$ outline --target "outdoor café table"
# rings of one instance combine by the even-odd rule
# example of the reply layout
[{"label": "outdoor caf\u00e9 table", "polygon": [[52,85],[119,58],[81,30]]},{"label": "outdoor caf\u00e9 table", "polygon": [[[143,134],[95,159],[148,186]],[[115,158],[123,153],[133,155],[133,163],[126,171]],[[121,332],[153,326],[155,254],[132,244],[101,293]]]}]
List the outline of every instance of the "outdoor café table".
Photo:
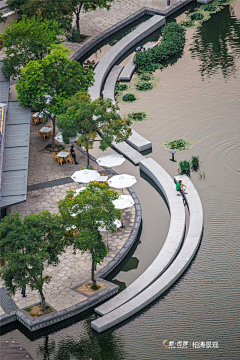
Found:
[{"label": "outdoor caf\u00e9 table", "polygon": [[69,152],[65,151],[62,151],[58,153],[57,156],[58,157],[65,159],[64,160],[65,162],[66,160],[65,161],[66,157],[70,156],[69,155]]},{"label": "outdoor caf\u00e9 table", "polygon": [[44,114],[42,111],[41,113],[37,112],[35,113],[31,116],[38,118],[44,118]]},{"label": "outdoor caf\u00e9 table", "polygon": [[99,176],[99,178],[98,178],[94,181],[101,182],[106,182],[108,180],[108,176]]},{"label": "outdoor caf\u00e9 table", "polygon": [[39,130],[41,131],[39,132],[46,133],[46,134],[52,131],[52,128],[50,127],[43,127]]}]

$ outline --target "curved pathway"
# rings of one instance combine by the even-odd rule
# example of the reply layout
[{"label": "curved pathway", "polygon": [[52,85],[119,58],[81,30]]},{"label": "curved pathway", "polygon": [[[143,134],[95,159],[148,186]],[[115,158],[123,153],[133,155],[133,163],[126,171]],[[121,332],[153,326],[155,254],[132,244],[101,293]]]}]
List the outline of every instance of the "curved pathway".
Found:
[{"label": "curved pathway", "polygon": [[143,274],[136,279],[133,283],[120,293],[113,298],[96,308],[95,311],[102,315],[106,314],[117,308],[139,294],[158,278],[167,268],[171,263],[175,257],[183,241],[185,232],[185,212],[182,197],[177,195],[174,182],[170,176],[155,160],[149,158],[144,160],[140,164],[140,169],[146,173],[155,183],[162,192],[168,204],[171,217],[169,231],[165,242],[160,252],[152,263]]},{"label": "curved pathway", "polygon": [[92,322],[91,325],[93,329],[100,333],[112,327],[135,314],[156,299],[168,289],[183,273],[189,265],[197,251],[201,240],[203,229],[203,211],[201,201],[197,191],[188,177],[184,176],[179,177],[183,180],[187,187],[188,195],[184,196],[188,206],[190,218],[188,233],[184,243],[178,255],[169,268],[153,283],[141,293],[126,303],[102,317]]}]

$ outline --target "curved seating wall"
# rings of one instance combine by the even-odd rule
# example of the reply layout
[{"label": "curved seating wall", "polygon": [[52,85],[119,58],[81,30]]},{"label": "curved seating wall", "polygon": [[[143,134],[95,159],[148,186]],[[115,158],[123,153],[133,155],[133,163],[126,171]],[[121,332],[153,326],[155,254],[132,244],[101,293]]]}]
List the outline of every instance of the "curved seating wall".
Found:
[{"label": "curved seating wall", "polygon": [[98,332],[102,332],[130,317],[145,307],[160,296],[179,278],[189,265],[197,251],[201,240],[203,229],[203,211],[201,202],[198,193],[189,178],[185,176],[176,177],[176,179],[181,178],[187,187],[187,195],[185,195],[190,215],[190,219],[188,233],[183,245],[179,253],[176,258],[166,271],[153,283],[141,293],[131,300],[115,310],[96,320],[91,323],[92,328]]},{"label": "curved seating wall", "polygon": [[164,195],[168,204],[171,217],[169,231],[165,242],[161,250],[155,259],[145,272],[123,291],[111,299],[95,309],[96,312],[102,315],[106,314],[117,308],[137,295],[152,283],[164,272],[174,259],[183,241],[185,230],[185,212],[182,197],[178,196],[175,189],[175,185],[172,179],[169,175],[155,160],[148,158],[140,162],[140,169],[146,173],[156,184],[160,188]]},{"label": "curved seating wall", "polygon": [[141,40],[165,24],[166,20],[164,16],[156,15],[151,18],[138,27],[122,39],[107,52],[102,59],[98,64],[94,70],[95,74],[95,81],[92,87],[89,88],[89,93],[93,101],[94,100],[101,96],[101,91],[102,87],[107,75],[112,67],[122,55]]}]

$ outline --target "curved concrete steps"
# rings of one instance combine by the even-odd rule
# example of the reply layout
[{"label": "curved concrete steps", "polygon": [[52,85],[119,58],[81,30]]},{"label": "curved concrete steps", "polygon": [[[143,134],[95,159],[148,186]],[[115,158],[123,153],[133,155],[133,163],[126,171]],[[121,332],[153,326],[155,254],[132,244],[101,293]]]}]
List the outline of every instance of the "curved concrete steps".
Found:
[{"label": "curved concrete steps", "polygon": [[167,201],[171,217],[169,231],[165,242],[161,250],[155,259],[145,272],[123,291],[108,301],[96,308],[95,311],[100,314],[104,315],[114,310],[130,300],[144,290],[160,276],[164,272],[174,259],[181,245],[184,238],[185,228],[185,212],[182,197],[177,195],[174,182],[170,176],[155,160],[148,158],[140,162],[140,169],[146,173],[155,183],[163,193]]},{"label": "curved concrete steps", "polygon": [[120,81],[130,81],[135,70],[136,66],[134,63],[134,58],[131,58],[125,66],[119,78]]},{"label": "curved concrete steps", "polygon": [[115,90],[115,86],[119,76],[124,67],[123,66],[115,65],[112,69],[107,78],[104,86],[103,97],[104,98],[109,98],[113,100],[114,102],[115,98],[114,96]]},{"label": "curved concrete steps", "polygon": [[109,72],[118,59],[130,49],[140,41],[159,28],[165,24],[166,20],[164,16],[155,15],[138,27],[115,44],[104,56],[100,62],[99,62],[94,71],[95,75],[95,81],[93,85],[89,89],[89,93],[93,101],[94,100],[101,96],[101,92],[103,84]]},{"label": "curved concrete steps", "polygon": [[197,191],[188,177],[184,176],[175,177],[175,179],[181,178],[187,187],[187,195],[184,196],[187,202],[190,215],[190,222],[187,236],[181,249],[176,258],[166,271],[153,283],[145,290],[131,300],[104,316],[92,322],[91,325],[93,329],[100,333],[130,317],[135,314],[156,299],[168,289],[183,273],[189,265],[197,251],[201,240],[203,229],[203,208]]}]

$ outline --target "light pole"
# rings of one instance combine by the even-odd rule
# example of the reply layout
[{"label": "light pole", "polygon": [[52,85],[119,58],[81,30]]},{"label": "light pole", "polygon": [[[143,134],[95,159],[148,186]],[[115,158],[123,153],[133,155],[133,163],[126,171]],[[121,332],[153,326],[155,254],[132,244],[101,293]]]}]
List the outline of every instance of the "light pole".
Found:
[{"label": "light pole", "polygon": [[176,152],[176,150],[174,149],[170,149],[169,151],[172,155],[172,159],[170,160],[175,161],[174,156],[174,155]]}]

